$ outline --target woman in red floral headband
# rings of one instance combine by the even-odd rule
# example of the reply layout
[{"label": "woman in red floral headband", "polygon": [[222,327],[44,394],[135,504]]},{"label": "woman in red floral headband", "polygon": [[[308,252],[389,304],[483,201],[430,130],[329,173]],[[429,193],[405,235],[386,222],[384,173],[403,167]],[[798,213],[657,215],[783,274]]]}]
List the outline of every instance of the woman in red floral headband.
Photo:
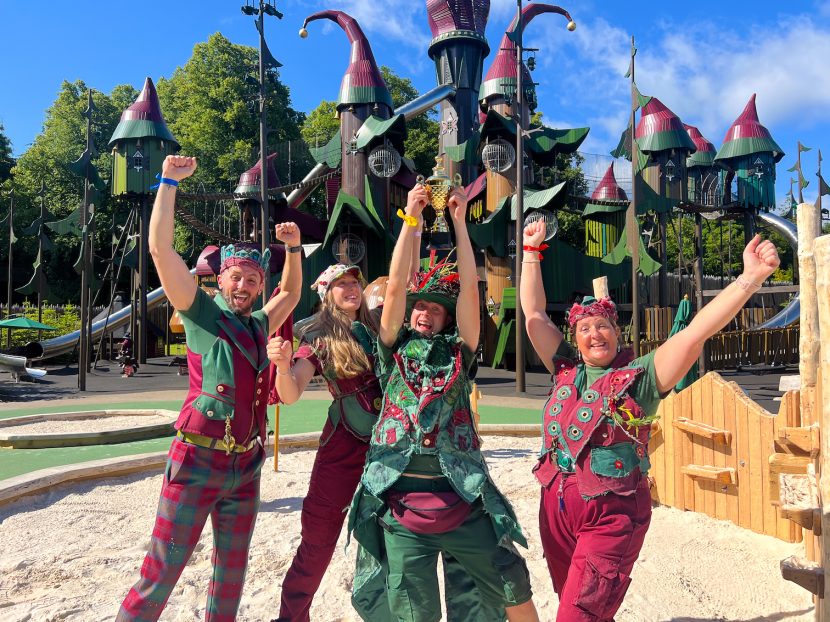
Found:
[{"label": "woman in red floral headband", "polygon": [[650,425],[655,418],[659,402],[684,376],[701,353],[705,341],[728,323],[780,264],[775,245],[756,236],[743,250],[744,273],[701,310],[687,328],[674,335],[653,352],[635,359],[631,350],[621,348],[616,308],[611,299],[587,297],[572,306],[567,319],[577,350],[568,344],[547,315],[538,248],[545,235],[543,221],[526,226],[520,297],[530,341],[555,380],[544,411],[542,452],[534,471],[541,485],[540,530],[545,556],[560,603],[556,619],[561,622],[611,621],[621,605],[650,522],[651,502],[647,478]]}]

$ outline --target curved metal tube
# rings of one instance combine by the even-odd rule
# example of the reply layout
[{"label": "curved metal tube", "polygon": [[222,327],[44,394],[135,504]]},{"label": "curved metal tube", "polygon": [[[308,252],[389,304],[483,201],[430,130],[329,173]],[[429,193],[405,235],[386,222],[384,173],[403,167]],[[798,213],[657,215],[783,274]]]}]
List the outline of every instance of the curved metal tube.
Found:
[{"label": "curved metal tube", "polygon": [[[394,114],[403,114],[407,120],[424,112],[449,97],[455,96],[456,88],[451,85],[442,85],[435,88],[396,109]],[[317,185],[297,188],[288,195],[287,202],[289,207],[296,208],[316,189]],[[301,181],[306,181],[325,174],[331,169],[325,163],[317,163]]]},{"label": "curved metal tube", "polygon": [[[798,252],[798,236],[796,226],[791,222],[777,215],[770,212],[760,212],[756,214],[756,219],[762,223],[782,234],[790,243],[796,256]],[[781,311],[771,318],[755,328],[755,330],[774,328],[780,328],[799,321],[800,315],[800,301],[799,294],[796,294],[787,305]]]},{"label": "curved metal tube", "polygon": [[[29,360],[46,359],[70,352],[78,346],[80,337],[80,331],[75,331],[58,337],[40,342],[29,342],[24,349],[24,354]],[[93,341],[103,333],[112,331],[128,323],[131,318],[132,305],[128,305],[105,318],[93,323],[91,328]],[[147,294],[147,307],[148,311],[158,306],[166,300],[164,289],[160,287]],[[195,268],[189,272],[195,275]]]}]

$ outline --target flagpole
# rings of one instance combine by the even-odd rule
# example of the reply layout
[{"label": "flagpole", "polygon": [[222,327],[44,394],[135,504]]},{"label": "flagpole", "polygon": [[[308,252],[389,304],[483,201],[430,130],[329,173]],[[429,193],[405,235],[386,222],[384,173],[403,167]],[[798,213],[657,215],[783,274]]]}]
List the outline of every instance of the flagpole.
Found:
[{"label": "flagpole", "polygon": [[635,79],[635,60],[636,50],[633,36],[631,36],[631,45],[630,78],[631,86],[631,108],[629,124],[630,130],[630,149],[632,165],[632,180],[631,199],[626,212],[625,226],[627,242],[631,258],[631,306],[632,310],[631,329],[631,340],[635,357],[640,355],[639,289],[638,277],[639,263],[639,246],[638,242],[639,234],[636,218],[637,188],[636,183],[638,155],[636,151],[635,128],[635,106],[634,102],[636,88]]},{"label": "flagpole", "polygon": [[[6,316],[8,319],[11,314],[12,297],[13,289],[12,285],[13,267],[12,245],[14,240],[13,225],[14,203],[14,190],[13,187],[10,191],[9,223],[8,268],[7,299]],[[11,327],[7,331],[7,348],[11,348]]]},{"label": "flagpole", "polygon": [[523,39],[522,0],[517,0],[516,60],[517,88],[515,101],[516,135],[516,184],[515,219],[516,253],[514,267],[514,284],[517,302],[515,306],[516,328],[515,332],[516,340],[515,346],[516,362],[516,393],[521,394],[525,391],[524,318],[519,298],[522,263],[523,218],[524,206],[523,202],[524,180],[523,112],[523,68],[522,51]]}]

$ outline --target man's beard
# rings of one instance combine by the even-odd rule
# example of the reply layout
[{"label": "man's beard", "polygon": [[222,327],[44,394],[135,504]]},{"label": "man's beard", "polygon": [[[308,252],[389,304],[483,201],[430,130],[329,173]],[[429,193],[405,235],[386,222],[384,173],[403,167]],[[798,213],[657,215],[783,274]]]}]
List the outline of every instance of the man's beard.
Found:
[{"label": "man's beard", "polygon": [[250,312],[254,303],[254,298],[249,298],[249,301],[245,308],[240,307],[233,298],[233,294],[228,294],[222,291],[222,295],[229,309],[238,317],[246,317]]}]

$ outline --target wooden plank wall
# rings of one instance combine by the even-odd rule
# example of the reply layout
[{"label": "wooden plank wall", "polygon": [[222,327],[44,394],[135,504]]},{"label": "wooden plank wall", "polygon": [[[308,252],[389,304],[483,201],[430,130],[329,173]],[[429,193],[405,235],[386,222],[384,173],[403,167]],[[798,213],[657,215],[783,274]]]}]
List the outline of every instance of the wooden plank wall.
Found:
[{"label": "wooden plank wall", "polygon": [[[650,446],[652,496],[655,502],[681,509],[704,513],[714,518],[728,520],[739,526],[789,542],[801,541],[801,526],[781,516],[778,506],[777,474],[771,473],[770,458],[779,448],[776,442],[779,428],[800,426],[798,391],[785,393],[778,415],[771,414],[749,398],[736,383],[725,381],[717,372],[710,372],[686,389],[664,399],[658,412],[660,418],[653,431]],[[702,425],[702,433],[691,432],[678,426],[690,427],[683,419]]]}]

